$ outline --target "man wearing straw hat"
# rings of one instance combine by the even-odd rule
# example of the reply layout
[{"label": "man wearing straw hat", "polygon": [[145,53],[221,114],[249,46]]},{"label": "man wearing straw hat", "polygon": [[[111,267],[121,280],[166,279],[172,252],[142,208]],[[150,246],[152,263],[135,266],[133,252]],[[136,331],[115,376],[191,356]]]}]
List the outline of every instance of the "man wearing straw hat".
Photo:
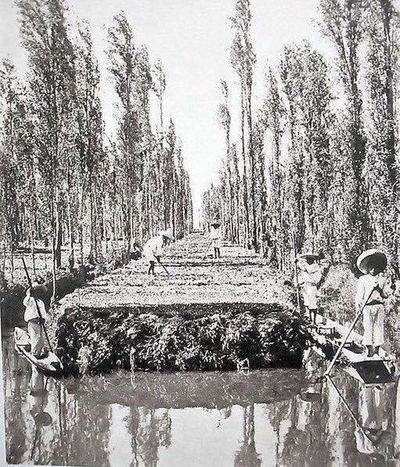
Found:
[{"label": "man wearing straw hat", "polygon": [[221,245],[221,224],[219,221],[215,220],[211,225],[210,238],[210,242],[214,249],[214,258],[216,259],[221,257],[220,249]]},{"label": "man wearing straw hat", "polygon": [[296,261],[301,272],[298,283],[303,287],[303,293],[304,305],[308,311],[310,320],[312,323],[316,324],[317,308],[318,310],[317,301],[317,287],[321,280],[322,276],[321,268],[317,262],[319,255],[312,253],[307,253],[299,255]]},{"label": "man wearing straw hat", "polygon": [[379,354],[379,348],[384,342],[384,300],[390,296],[393,292],[386,279],[381,274],[385,269],[387,265],[387,256],[382,252],[375,249],[371,249],[362,253],[357,260],[357,268],[364,274],[358,279],[356,298],[356,305],[359,309],[365,304],[363,312],[363,320],[364,334],[363,343],[367,348],[367,356],[372,357]]},{"label": "man wearing straw hat", "polygon": [[161,257],[163,254],[165,246],[169,243],[167,242],[172,239],[172,229],[167,229],[169,230],[159,232],[158,235],[148,240],[144,246],[143,251],[144,255],[149,263],[148,275],[155,275],[155,262],[161,263]]}]

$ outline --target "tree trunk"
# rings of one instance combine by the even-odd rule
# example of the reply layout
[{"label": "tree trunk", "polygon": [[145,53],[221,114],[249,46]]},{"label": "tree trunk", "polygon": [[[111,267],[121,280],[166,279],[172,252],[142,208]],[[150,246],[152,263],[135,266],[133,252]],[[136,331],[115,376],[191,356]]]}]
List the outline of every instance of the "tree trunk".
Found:
[{"label": "tree trunk", "polygon": [[248,246],[248,237],[250,228],[249,223],[250,223],[249,216],[248,202],[247,175],[247,165],[245,147],[245,94],[244,83],[242,79],[241,86],[241,142],[243,165],[243,202],[245,219],[244,238],[244,245],[246,249]]},{"label": "tree trunk", "polygon": [[255,174],[254,153],[253,140],[252,117],[252,91],[250,83],[248,86],[246,95],[247,99],[247,118],[249,145],[248,154],[249,152],[249,165],[250,187],[251,202],[253,223],[253,230],[252,234],[253,240],[253,247],[257,253],[258,252],[257,227],[256,209],[255,188]]},{"label": "tree trunk", "polygon": [[67,211],[68,219],[68,227],[69,241],[70,249],[68,261],[69,265],[69,270],[72,271],[74,267],[75,260],[74,255],[74,242],[73,227],[72,222],[71,203],[70,194],[68,191],[67,198],[67,205],[68,213]]}]

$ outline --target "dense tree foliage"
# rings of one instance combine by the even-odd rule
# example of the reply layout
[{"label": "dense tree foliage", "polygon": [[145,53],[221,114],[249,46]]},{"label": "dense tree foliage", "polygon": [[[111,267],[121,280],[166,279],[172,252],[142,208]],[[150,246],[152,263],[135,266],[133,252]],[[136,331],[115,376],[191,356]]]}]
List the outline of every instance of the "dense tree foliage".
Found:
[{"label": "dense tree foliage", "polygon": [[[321,35],[331,46],[336,60],[324,57],[306,42],[284,46],[278,67],[266,69],[264,98],[258,109],[253,110],[252,92],[255,58],[250,35],[251,10],[249,0],[236,0],[235,17],[229,20],[233,28],[233,40],[230,57],[234,72],[239,78],[236,83],[240,102],[238,135],[233,135],[231,128],[231,102],[228,98],[228,82],[223,80],[223,94],[218,113],[227,141],[227,155],[222,164],[219,182],[203,194],[203,216],[206,223],[213,217],[220,218],[227,238],[263,253],[282,270],[289,269],[295,251],[305,250],[324,251],[334,261],[348,261],[353,264],[356,256],[366,247],[382,247],[391,257],[392,272],[399,275],[399,263],[398,124],[396,103],[398,71],[399,16],[391,0],[320,0],[318,27]],[[241,156],[239,163],[233,164],[238,152]]]},{"label": "dense tree foliage", "polygon": [[[160,60],[152,67],[146,47],[136,43],[131,25],[123,12],[116,14],[108,30],[107,59],[116,97],[116,135],[106,140],[100,94],[100,75],[89,26],[86,22],[71,26],[66,2],[62,0],[19,0],[17,5],[20,22],[20,34],[28,64],[25,76],[17,77],[11,62],[3,61],[0,72],[0,134],[0,220],[3,254],[27,243],[31,246],[33,261],[35,246],[42,242],[53,246],[53,276],[61,264],[61,247],[68,244],[70,249],[69,264],[71,268],[84,262],[99,263],[111,247],[120,249],[122,240],[124,253],[129,254],[133,247],[165,228],[172,227],[176,238],[185,235],[192,227],[192,202],[189,177],[183,162],[182,145],[171,120],[166,133],[163,127],[163,96],[166,91],[166,77]],[[153,96],[160,104],[159,125],[150,124],[150,100]]]}]

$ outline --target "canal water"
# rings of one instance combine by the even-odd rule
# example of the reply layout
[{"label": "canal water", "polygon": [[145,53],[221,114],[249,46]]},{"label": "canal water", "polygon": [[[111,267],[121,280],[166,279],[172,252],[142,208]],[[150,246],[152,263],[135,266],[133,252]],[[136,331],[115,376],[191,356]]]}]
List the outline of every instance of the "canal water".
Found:
[{"label": "canal water", "polygon": [[107,466],[242,466],[347,466],[396,465],[400,447],[400,391],[397,384],[366,388],[341,371],[335,371],[332,382],[318,379],[324,369],[310,364],[308,370],[288,370],[252,371],[248,373],[190,373],[168,374],[140,373],[134,374],[118,372],[103,377],[67,378],[59,380],[48,378],[31,369],[29,364],[15,353],[11,336],[6,334],[3,338],[3,361],[5,404],[6,454],[8,463]]}]

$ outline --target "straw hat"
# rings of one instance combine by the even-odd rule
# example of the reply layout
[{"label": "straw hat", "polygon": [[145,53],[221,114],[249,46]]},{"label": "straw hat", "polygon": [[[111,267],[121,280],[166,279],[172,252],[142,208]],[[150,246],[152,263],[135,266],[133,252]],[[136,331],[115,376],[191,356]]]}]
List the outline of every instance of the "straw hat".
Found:
[{"label": "straw hat", "polygon": [[298,258],[301,259],[310,259],[315,260],[319,259],[319,254],[317,254],[312,252],[308,252],[303,254],[298,255]]},{"label": "straw hat", "polygon": [[387,258],[385,254],[381,251],[374,249],[370,249],[363,252],[358,258],[356,263],[358,268],[362,273],[367,274],[370,266],[374,266],[376,268],[381,272],[386,268],[387,264]]}]

